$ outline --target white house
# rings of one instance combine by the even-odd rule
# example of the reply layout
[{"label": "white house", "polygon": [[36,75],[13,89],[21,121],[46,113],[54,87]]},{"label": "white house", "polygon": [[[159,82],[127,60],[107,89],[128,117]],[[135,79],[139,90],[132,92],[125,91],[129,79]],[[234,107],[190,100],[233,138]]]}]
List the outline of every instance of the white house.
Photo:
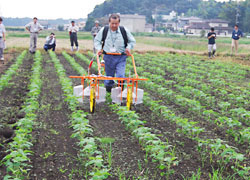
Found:
[{"label": "white house", "polygon": [[135,14],[131,15],[133,14],[120,14],[121,22],[120,24],[123,26],[124,26],[130,30],[132,32],[144,32],[145,30],[146,20],[146,16],[142,15]]},{"label": "white house", "polygon": [[169,15],[165,15],[153,14],[152,17],[154,19],[158,19],[156,18],[161,17],[162,20],[166,21],[170,21],[177,17],[177,12],[173,11],[171,11]]}]

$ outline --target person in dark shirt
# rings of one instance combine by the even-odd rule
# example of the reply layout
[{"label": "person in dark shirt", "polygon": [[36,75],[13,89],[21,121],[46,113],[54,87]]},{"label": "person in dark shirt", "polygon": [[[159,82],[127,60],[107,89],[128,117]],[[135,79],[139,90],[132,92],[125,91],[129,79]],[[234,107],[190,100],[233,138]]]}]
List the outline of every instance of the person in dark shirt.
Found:
[{"label": "person in dark shirt", "polygon": [[233,54],[234,49],[235,47],[235,54],[236,56],[238,52],[239,40],[243,35],[243,33],[239,30],[238,25],[235,25],[234,29],[232,33],[232,49],[231,53]]},{"label": "person in dark shirt", "polygon": [[215,38],[216,40],[216,33],[214,32],[214,28],[211,28],[211,31],[209,32],[207,36],[208,40],[208,50],[209,58],[214,57],[215,57],[216,47]]}]

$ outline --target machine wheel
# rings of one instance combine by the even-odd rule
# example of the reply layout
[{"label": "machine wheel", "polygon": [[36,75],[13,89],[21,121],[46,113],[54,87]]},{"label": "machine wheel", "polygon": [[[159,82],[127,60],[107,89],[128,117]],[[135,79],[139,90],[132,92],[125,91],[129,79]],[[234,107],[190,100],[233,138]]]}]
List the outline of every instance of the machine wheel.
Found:
[{"label": "machine wheel", "polygon": [[94,86],[92,86],[90,92],[90,113],[94,113],[96,104],[96,91]]},{"label": "machine wheel", "polygon": [[130,88],[132,87],[128,88],[127,93],[127,101],[126,105],[128,110],[131,110],[132,104],[132,99],[133,101],[132,96],[132,88]]}]

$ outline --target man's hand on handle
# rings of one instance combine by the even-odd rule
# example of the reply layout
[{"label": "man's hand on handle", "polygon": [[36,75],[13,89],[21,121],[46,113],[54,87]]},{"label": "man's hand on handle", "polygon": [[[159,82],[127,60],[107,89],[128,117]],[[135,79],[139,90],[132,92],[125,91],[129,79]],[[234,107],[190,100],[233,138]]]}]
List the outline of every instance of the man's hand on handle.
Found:
[{"label": "man's hand on handle", "polygon": [[131,54],[131,50],[130,49],[126,49],[125,52],[127,56],[130,56]]},{"label": "man's hand on handle", "polygon": [[97,53],[98,56],[102,55],[102,50],[99,50]]}]

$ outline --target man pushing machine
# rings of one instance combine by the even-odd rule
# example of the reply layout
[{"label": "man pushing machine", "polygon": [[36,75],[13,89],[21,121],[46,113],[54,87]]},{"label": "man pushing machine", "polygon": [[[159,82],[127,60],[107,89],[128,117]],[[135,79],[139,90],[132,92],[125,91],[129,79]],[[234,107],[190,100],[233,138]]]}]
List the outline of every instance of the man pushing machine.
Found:
[{"label": "man pushing machine", "polygon": [[[116,77],[125,77],[126,59],[129,54],[130,56],[130,53],[134,46],[136,41],[135,40],[133,36],[128,29],[122,26],[120,26],[120,16],[117,14],[112,14],[109,18],[109,25],[104,27],[99,31],[94,40],[94,45],[96,50],[98,51],[97,54],[98,55],[104,54],[105,68],[106,76],[114,77],[116,74]],[[114,80],[105,80],[104,82],[106,89],[106,91],[110,93],[112,88],[114,84]],[[118,55],[111,55],[107,53],[121,53]]]}]

